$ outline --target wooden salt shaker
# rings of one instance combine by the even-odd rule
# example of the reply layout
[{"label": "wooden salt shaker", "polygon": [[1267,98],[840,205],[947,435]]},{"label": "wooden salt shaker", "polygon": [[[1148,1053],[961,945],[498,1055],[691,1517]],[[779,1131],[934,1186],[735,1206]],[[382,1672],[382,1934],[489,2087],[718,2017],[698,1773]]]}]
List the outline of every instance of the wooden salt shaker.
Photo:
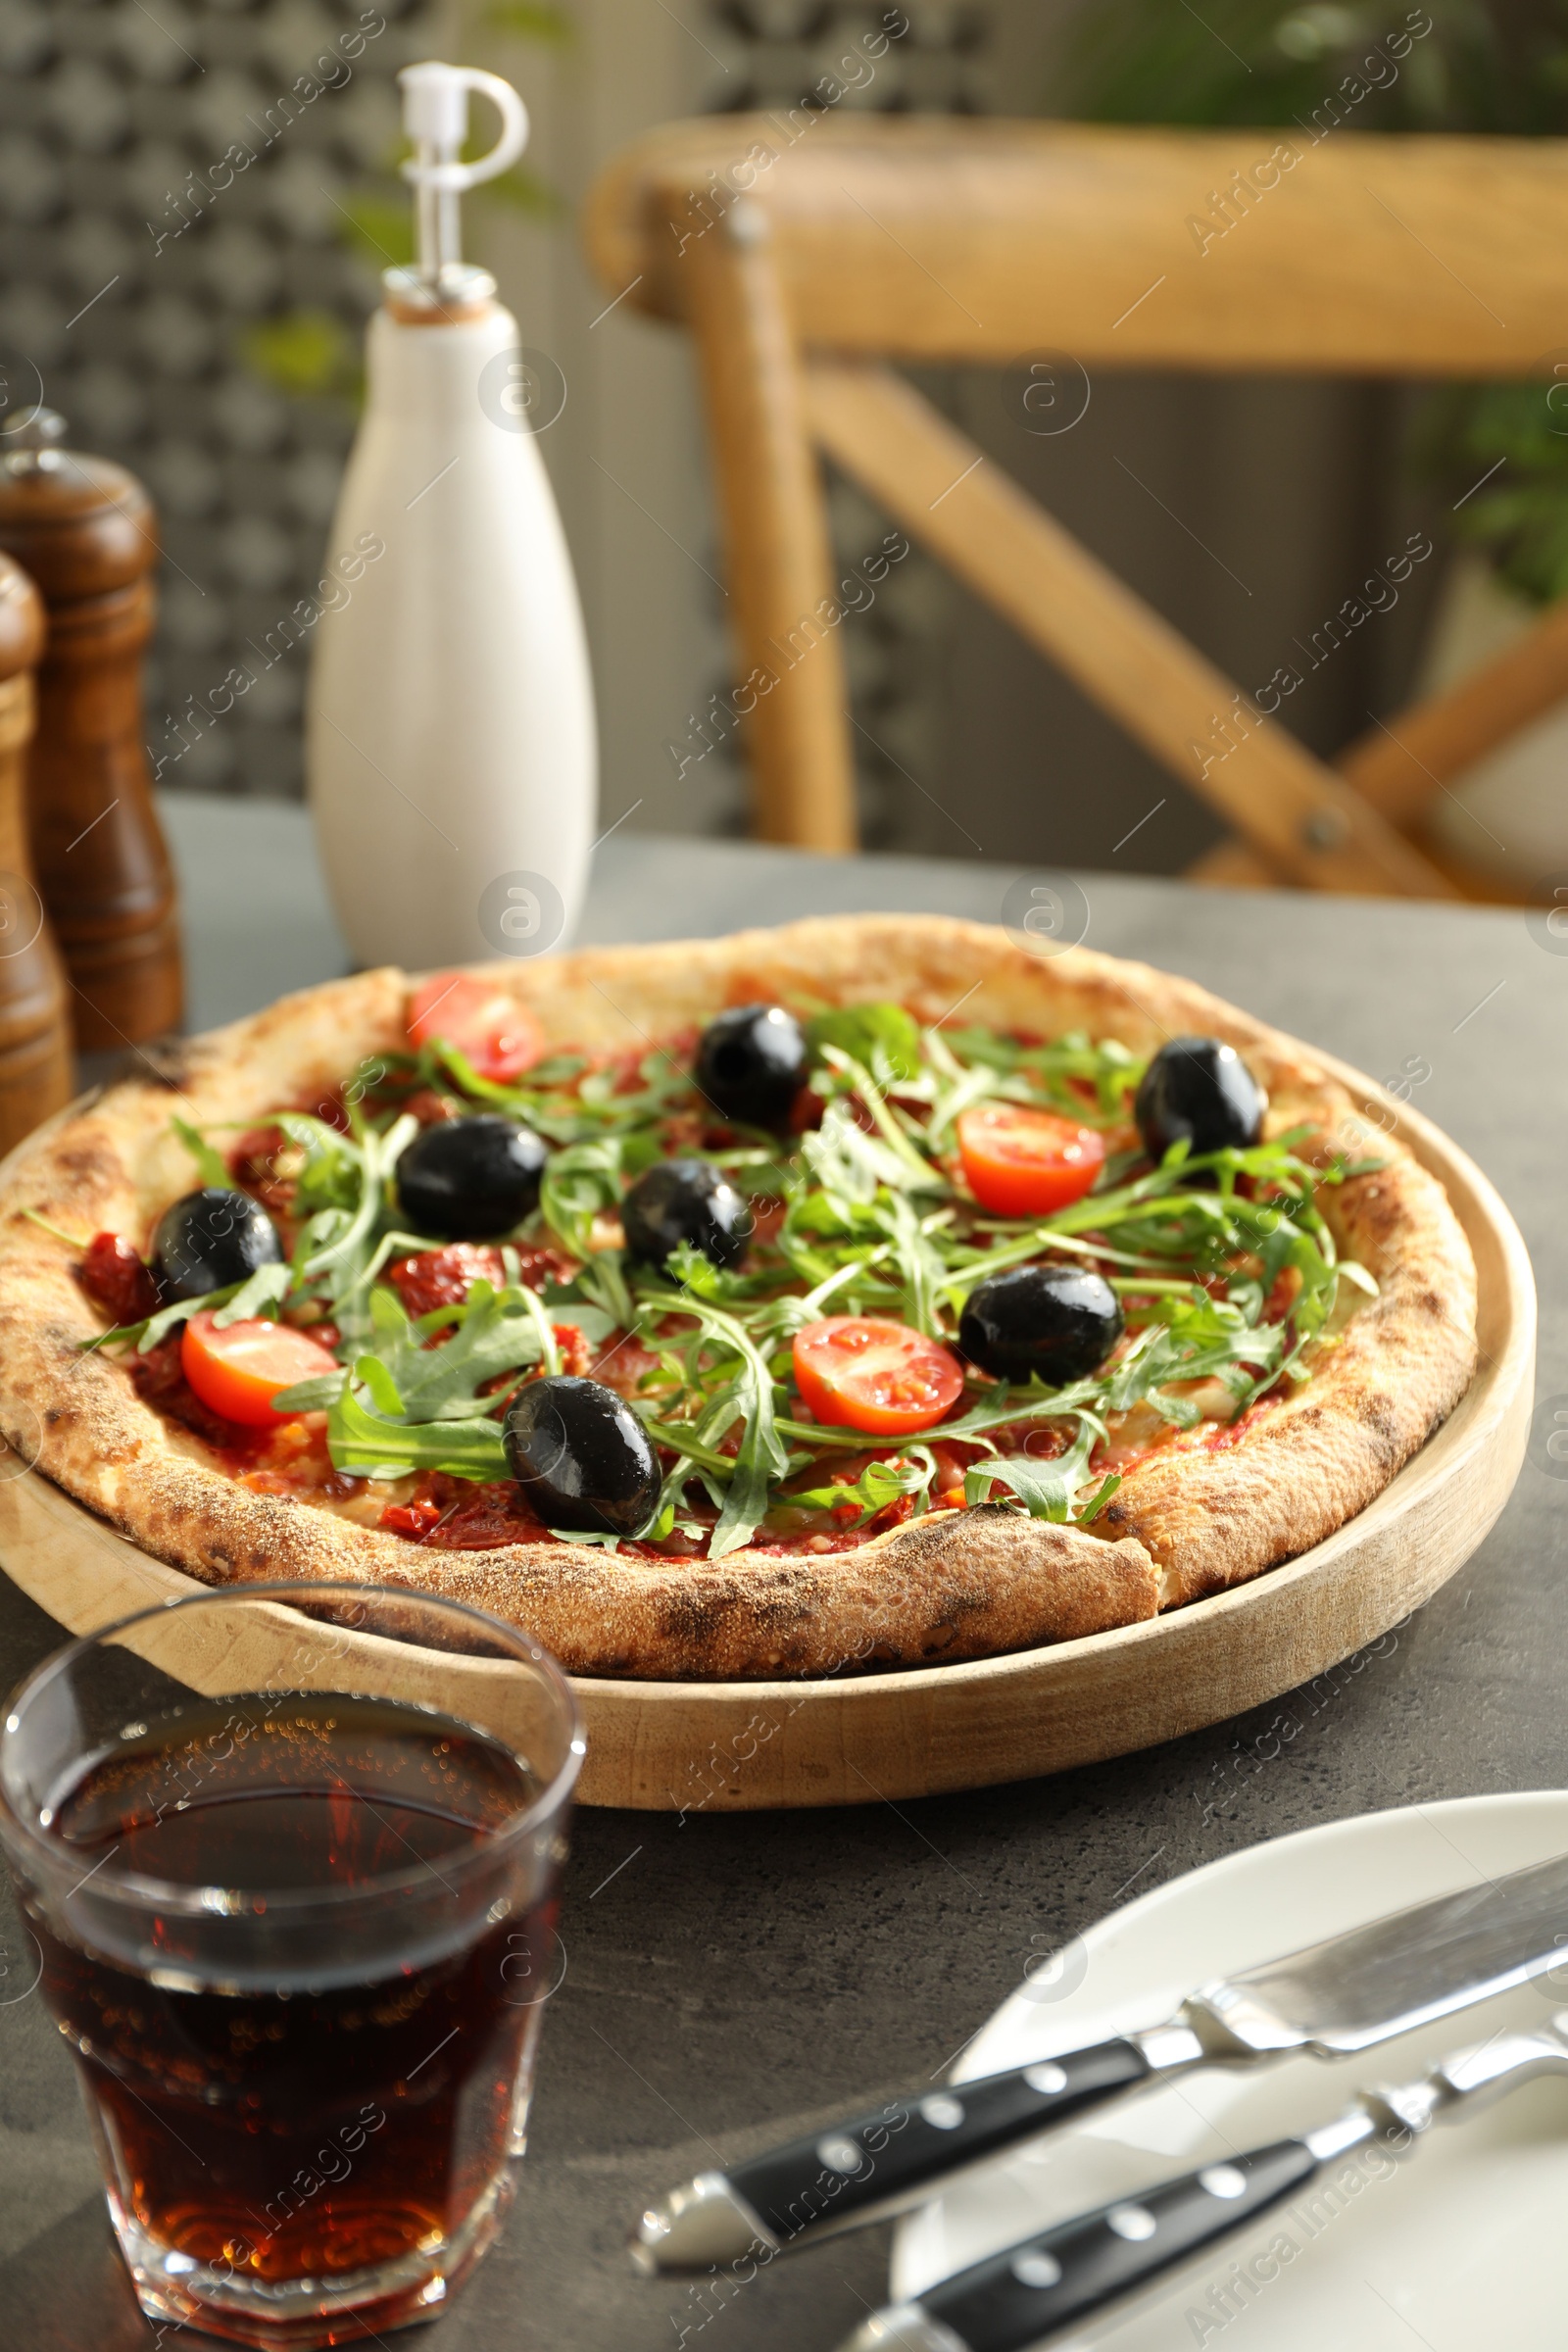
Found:
[{"label": "wooden salt shaker", "polygon": [[5,1152],[69,1100],[73,1091],[69,986],[33,875],[25,802],[25,762],[35,717],[34,671],[45,642],[43,606],[30,580],[16,564],[0,554],[0,1152]]},{"label": "wooden salt shaker", "polygon": [[175,893],[169,857],[152,799],[142,737],[140,663],[156,611],[149,571],[158,555],[155,513],[141,484],[119,465],[54,447],[66,427],[52,412],[41,410],[6,436],[0,473],[0,544],[35,581],[47,608],[49,646],[38,676],[38,723],[28,762],[29,822],[36,874],[74,984],[74,1027],[78,1048],[87,1053],[137,1044],[177,1029],[182,1015],[183,986]]}]

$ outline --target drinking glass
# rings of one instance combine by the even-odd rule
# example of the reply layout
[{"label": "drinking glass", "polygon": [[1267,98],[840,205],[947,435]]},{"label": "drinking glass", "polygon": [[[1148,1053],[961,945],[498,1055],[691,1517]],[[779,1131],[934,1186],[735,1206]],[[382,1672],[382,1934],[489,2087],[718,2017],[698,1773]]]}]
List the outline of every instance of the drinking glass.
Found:
[{"label": "drinking glass", "polygon": [[583,1740],[569,1685],[530,1637],[485,1613],[417,1592],[343,1582],[231,1587],[144,1611],[61,1649],[20,1687],[0,1732],[0,1835],[42,1964],[42,1993],[74,2053],[119,2240],[144,2312],[257,2347],[315,2347],[434,2317],[495,2234],[520,2152],[543,2001],[551,1986],[559,1875]]}]

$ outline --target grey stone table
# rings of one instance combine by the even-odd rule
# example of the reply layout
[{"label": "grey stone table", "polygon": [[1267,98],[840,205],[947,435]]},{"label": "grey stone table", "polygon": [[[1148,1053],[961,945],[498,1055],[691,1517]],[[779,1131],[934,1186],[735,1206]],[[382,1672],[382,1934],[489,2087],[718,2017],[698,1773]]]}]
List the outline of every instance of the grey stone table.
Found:
[{"label": "grey stone table", "polygon": [[[1472,1561],[1363,1673],[1157,1751],[1054,1779],[926,1802],[788,1815],[579,1814],[563,1916],[567,1973],[548,2012],[532,2149],[504,2236],[456,2308],[425,2338],[433,2352],[784,2352],[829,2347],[882,2295],[885,2239],[850,2239],[760,2276],[726,2303],[676,2284],[639,2285],[620,2259],[621,2230],[643,2192],[906,2084],[928,2080],[1041,1954],[1126,1898],[1222,1853],[1338,1816],[1466,1793],[1551,1786],[1562,1781],[1568,1629],[1562,1487],[1537,1444],[1502,1522]],[[1568,953],[1515,912],[1211,893],[1151,880],[1088,876],[1089,944],[1186,973],[1381,1078],[1413,1081],[1413,1099],[1488,1169],[1525,1230],[1544,1300],[1540,1396],[1568,1392]],[[124,2352],[152,2341],[114,2256],[67,2054],[35,1995],[0,2007],[0,2336],[33,2352]],[[583,937],[601,943],[707,933],[821,910],[935,910],[995,919],[1011,873],[994,866],[878,858],[834,862],[757,848],[613,837],[602,847]],[[169,811],[185,883],[197,1023],[212,1023],[344,968],[299,813],[279,808],[180,800]],[[11,1586],[0,1584],[3,1673],[17,1677],[53,1646],[58,1631]],[[1297,1727],[1288,1741],[1258,1738],[1281,1712]]]}]

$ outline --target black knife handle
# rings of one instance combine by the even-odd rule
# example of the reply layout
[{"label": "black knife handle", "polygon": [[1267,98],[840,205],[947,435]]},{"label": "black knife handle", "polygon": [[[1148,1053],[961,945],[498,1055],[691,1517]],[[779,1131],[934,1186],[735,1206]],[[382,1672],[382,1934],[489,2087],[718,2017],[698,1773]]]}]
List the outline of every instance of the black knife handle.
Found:
[{"label": "black knife handle", "polygon": [[952,2330],[968,2352],[1020,2352],[1138,2286],[1279,2201],[1319,2170],[1319,2158],[1300,2140],[1284,2140],[1203,2168],[1199,2172],[1060,2224],[925,2291],[917,2308]]},{"label": "black knife handle", "polygon": [[944,2175],[1059,2123],[1148,2079],[1153,2069],[1136,2041],[1118,2038],[1005,2073],[932,2091],[837,2124],[755,2158],[728,2173],[730,2184],[783,2247],[916,2199],[920,2190]]}]

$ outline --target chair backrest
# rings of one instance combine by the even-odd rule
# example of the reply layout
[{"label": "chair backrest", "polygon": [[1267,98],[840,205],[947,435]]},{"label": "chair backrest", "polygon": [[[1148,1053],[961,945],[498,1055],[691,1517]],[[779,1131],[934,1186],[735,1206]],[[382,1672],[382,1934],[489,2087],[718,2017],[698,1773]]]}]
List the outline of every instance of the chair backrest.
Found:
[{"label": "chair backrest", "polygon": [[589,205],[588,243],[603,283],[631,307],[688,325],[698,340],[712,427],[761,834],[819,848],[853,847],[852,774],[832,571],[814,451],[820,447],[1233,824],[1267,873],[1322,887],[1441,894],[1456,885],[1400,831],[1446,776],[1568,692],[1568,628],[1551,614],[1526,648],[1327,769],[1093,559],[878,361],[1011,362],[1046,347],[1093,368],[1518,378],[1568,370],[1568,142],[1366,135],[1316,118],[1297,129],[1193,133],[1064,124],[839,117],[797,111],[668,125],[628,149],[601,177]]}]

